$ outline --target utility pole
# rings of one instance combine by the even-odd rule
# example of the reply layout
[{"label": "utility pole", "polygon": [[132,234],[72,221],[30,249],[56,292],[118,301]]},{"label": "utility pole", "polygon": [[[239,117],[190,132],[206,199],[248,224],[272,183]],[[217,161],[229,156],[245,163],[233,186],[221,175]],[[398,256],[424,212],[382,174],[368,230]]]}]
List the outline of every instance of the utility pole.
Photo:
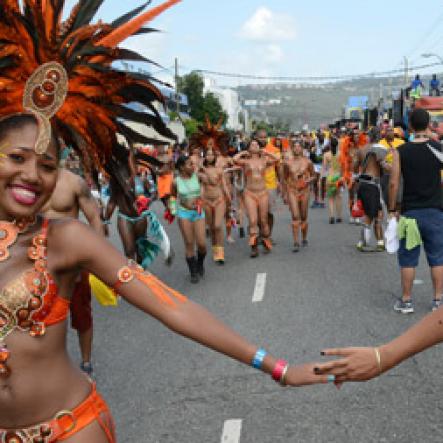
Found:
[{"label": "utility pole", "polygon": [[178,59],[176,56],[175,61],[175,97],[176,111],[179,116],[180,113],[180,109],[179,90],[179,68]]}]

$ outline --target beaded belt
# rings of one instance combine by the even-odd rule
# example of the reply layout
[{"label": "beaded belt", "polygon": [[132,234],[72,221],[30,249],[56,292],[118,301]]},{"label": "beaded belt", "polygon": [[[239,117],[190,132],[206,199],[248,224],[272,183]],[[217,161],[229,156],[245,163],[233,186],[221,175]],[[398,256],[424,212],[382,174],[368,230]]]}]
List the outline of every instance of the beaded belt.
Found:
[{"label": "beaded belt", "polygon": [[48,422],[42,423],[25,429],[17,430],[0,430],[0,443],[49,443],[56,442],[59,437],[70,432],[75,429],[77,422],[76,414],[72,411],[64,410],[57,413],[53,419]]}]

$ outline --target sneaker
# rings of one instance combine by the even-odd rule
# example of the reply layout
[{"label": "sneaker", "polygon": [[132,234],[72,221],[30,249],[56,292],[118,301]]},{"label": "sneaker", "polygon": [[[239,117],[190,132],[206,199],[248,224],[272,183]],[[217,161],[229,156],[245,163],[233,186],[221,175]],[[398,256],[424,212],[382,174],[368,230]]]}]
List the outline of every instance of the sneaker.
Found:
[{"label": "sneaker", "polygon": [[295,253],[299,251],[300,249],[300,244],[296,242],[295,242],[293,246],[292,252],[293,251]]},{"label": "sneaker", "polygon": [[318,207],[321,208],[325,208],[325,203],[323,202],[321,203],[319,203]]},{"label": "sneaker", "polygon": [[355,217],[354,222],[356,225],[360,225],[361,224],[361,220],[360,218],[356,218]]},{"label": "sneaker", "polygon": [[89,376],[92,376],[93,372],[93,367],[91,362],[82,362],[80,366],[80,369],[84,372]]},{"label": "sneaker", "polygon": [[376,250],[380,252],[385,251],[385,245],[383,240],[379,241],[378,240]]},{"label": "sneaker", "polygon": [[434,299],[432,302],[432,311],[438,310],[437,309],[441,306],[442,306],[443,303],[441,299],[439,300]]},{"label": "sneaker", "polygon": [[336,221],[336,223],[342,223],[342,219],[340,218],[338,218],[334,221]]},{"label": "sneaker", "polygon": [[414,312],[414,308],[411,301],[406,301],[406,302],[401,299],[398,299],[394,306],[394,310],[403,314],[409,314]]},{"label": "sneaker", "polygon": [[312,209],[317,208],[319,207],[319,203],[316,201],[315,201],[311,204],[310,208]]},{"label": "sneaker", "polygon": [[305,247],[309,246],[308,245],[308,240],[303,240],[302,242],[302,246]]},{"label": "sneaker", "polygon": [[350,217],[349,220],[349,224],[355,224],[355,219],[352,217]]},{"label": "sneaker", "polygon": [[241,238],[245,238],[245,229],[242,227],[240,227],[239,230],[239,237]]},{"label": "sneaker", "polygon": [[363,250],[365,246],[364,242],[361,239],[356,245],[357,250],[362,251],[363,251]]},{"label": "sneaker", "polygon": [[329,223],[330,225],[335,224],[335,218],[331,217],[330,216]]},{"label": "sneaker", "polygon": [[259,252],[257,246],[255,246],[251,248],[250,257],[251,258],[255,258],[259,256]]}]

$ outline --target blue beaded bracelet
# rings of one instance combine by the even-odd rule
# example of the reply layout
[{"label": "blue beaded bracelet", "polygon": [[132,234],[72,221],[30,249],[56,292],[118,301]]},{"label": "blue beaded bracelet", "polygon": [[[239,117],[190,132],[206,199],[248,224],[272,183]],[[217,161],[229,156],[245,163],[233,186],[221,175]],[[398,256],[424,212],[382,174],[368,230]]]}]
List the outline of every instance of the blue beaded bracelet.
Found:
[{"label": "blue beaded bracelet", "polygon": [[253,359],[251,364],[252,366],[253,367],[260,370],[262,366],[264,359],[267,354],[267,353],[264,349],[260,348],[261,349],[258,349]]}]

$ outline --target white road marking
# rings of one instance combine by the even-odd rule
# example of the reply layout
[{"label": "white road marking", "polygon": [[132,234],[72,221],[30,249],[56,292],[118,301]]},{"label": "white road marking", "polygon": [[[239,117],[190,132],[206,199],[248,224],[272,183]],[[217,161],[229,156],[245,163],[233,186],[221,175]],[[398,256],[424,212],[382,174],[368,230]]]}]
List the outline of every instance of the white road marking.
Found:
[{"label": "white road marking", "polygon": [[266,273],[258,273],[256,279],[256,280],[253,297],[252,300],[253,303],[262,301],[264,297],[266,285]]},{"label": "white road marking", "polygon": [[417,279],[416,278],[413,282],[414,285],[419,285],[423,284],[423,280]]},{"label": "white road marking", "polygon": [[221,443],[239,443],[241,434],[242,423],[242,419],[233,419],[227,420],[224,424],[223,431],[221,439]]}]

